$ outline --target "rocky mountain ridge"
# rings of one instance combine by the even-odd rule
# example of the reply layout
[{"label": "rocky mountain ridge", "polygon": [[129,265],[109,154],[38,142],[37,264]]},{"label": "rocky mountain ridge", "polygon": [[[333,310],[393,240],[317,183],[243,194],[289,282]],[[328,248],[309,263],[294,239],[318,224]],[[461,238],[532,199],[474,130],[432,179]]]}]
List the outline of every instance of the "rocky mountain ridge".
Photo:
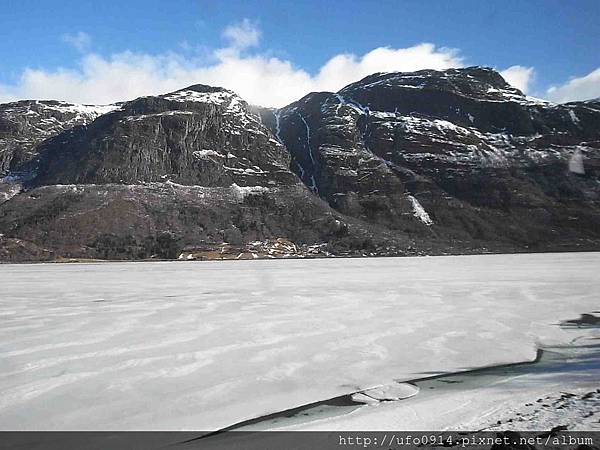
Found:
[{"label": "rocky mountain ridge", "polygon": [[[529,98],[508,84],[492,69],[476,67],[443,71],[421,71],[413,73],[374,74],[335,93],[313,93],[277,112],[271,123],[277,123],[278,134],[293,156],[292,166],[301,179],[338,211],[363,220],[412,233],[423,231],[405,219],[411,212],[436,234],[450,234],[449,238],[476,239],[517,243],[528,248],[565,238],[576,240],[594,232],[597,211],[600,120],[597,102],[580,102],[560,105]],[[565,236],[557,236],[565,226],[563,218],[574,222]]]},{"label": "rocky mountain ridge", "polygon": [[54,102],[21,102],[0,106],[0,194],[0,249],[1,260],[33,260],[58,258],[135,258],[210,255],[228,245],[241,255],[260,247],[262,256],[305,256],[301,251],[287,253],[273,250],[268,242],[290,242],[291,248],[311,248],[311,255],[391,255],[501,251],[591,250],[599,247],[600,101],[586,101],[558,105],[528,97],[506,83],[498,73],[488,68],[473,68],[373,74],[334,93],[312,93],[280,110],[251,106],[227,89],[196,85],[168,94],[152,96],[97,109]]},{"label": "rocky mountain ridge", "polygon": [[106,105],[102,106],[90,105],[79,105],[56,101],[24,100],[1,105],[0,126],[0,174],[16,169],[21,165],[37,156],[36,146],[43,141],[75,126],[88,124],[101,115],[118,108],[118,105]]}]

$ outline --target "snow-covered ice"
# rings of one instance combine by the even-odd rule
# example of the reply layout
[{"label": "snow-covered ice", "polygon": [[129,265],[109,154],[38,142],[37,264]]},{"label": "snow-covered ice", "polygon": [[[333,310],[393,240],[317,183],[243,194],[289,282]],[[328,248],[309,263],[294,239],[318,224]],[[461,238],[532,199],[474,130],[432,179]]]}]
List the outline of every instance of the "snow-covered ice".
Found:
[{"label": "snow-covered ice", "polygon": [[[560,328],[558,322],[598,310],[600,253],[503,255],[445,257],[198,262],[0,265],[0,429],[37,429],[134,429],[145,430],[212,429],[309,403],[371,389],[373,396],[400,398],[416,394],[403,402],[417,402],[416,415],[434,412],[426,404],[434,396],[398,387],[390,393],[389,383],[496,364],[534,360],[538,346],[559,346],[571,342],[577,330]],[[393,402],[363,407],[381,411],[395,408]],[[353,418],[367,417],[366,412],[349,414]],[[467,395],[456,390],[457,399]],[[404,422],[396,420],[396,430]]]},{"label": "snow-covered ice", "polygon": [[[537,362],[519,364],[506,367],[495,366],[469,372],[460,372],[413,381],[414,388],[418,390],[415,395],[389,403],[380,403],[375,398],[360,394],[353,396],[356,401],[368,405],[331,411],[326,414],[311,411],[309,422],[295,417],[262,422],[256,425],[254,429],[304,430],[462,430],[549,430],[560,425],[570,430],[600,430],[598,415],[600,411],[600,350],[597,330],[570,330],[577,344],[546,348]],[[389,386],[394,387],[412,384],[406,383],[396,383]]]}]

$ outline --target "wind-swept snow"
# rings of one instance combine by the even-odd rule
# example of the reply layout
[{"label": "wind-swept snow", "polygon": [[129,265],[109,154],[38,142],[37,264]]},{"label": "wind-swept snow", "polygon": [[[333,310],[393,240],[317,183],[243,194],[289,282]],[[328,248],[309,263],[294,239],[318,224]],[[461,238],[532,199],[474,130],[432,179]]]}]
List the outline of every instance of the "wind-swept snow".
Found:
[{"label": "wind-swept snow", "polygon": [[600,406],[600,345],[596,343],[599,330],[576,328],[569,331],[573,341],[572,345],[547,348],[537,362],[500,367],[490,367],[479,370],[458,372],[436,377],[425,378],[408,383],[397,383],[389,385],[402,393],[408,386],[417,392],[413,396],[395,398],[384,394],[383,401],[363,393],[353,395],[352,399],[365,405],[349,411],[329,411],[328,415],[312,414],[311,420],[292,418],[276,423],[263,422],[255,425],[254,429],[333,430],[507,430],[549,430],[559,425],[565,426],[569,430],[594,430],[598,428],[596,413]]},{"label": "wind-swept snow", "polygon": [[[577,331],[562,329],[557,323],[598,309],[600,253],[561,254],[323,260],[73,264],[3,265],[0,271],[0,318],[0,426],[4,429],[213,429],[296,406],[369,389],[374,397],[399,397],[411,392],[386,392],[390,383],[489,365],[535,359],[538,344],[558,345],[570,342]],[[417,401],[424,393],[423,389],[403,403]],[[419,407],[419,414],[433,410]]]}]

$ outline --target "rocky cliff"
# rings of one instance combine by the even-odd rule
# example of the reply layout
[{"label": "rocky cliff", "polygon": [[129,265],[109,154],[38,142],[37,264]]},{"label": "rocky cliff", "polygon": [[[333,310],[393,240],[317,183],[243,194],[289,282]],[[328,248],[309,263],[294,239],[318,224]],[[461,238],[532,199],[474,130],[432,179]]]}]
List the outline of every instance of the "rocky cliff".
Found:
[{"label": "rocky cliff", "polygon": [[509,85],[492,69],[476,67],[443,71],[374,74],[335,93],[313,93],[278,111],[261,110],[261,114],[292,155],[292,168],[310,189],[344,215],[427,239],[436,236],[448,242],[476,241],[493,249],[501,243],[523,249],[590,248],[589,240],[598,240],[598,181],[600,157],[600,102],[581,102],[558,105],[527,97]]},{"label": "rocky cliff", "polygon": [[0,106],[0,164],[4,177],[0,183],[0,259],[7,260],[74,258],[136,258],[211,255],[215,257],[265,257],[321,255],[378,255],[504,251],[589,250],[600,247],[600,176],[600,102],[594,101],[557,105],[528,97],[506,83],[498,73],[487,68],[374,74],[335,93],[313,93],[280,110],[249,106],[231,90],[197,85],[164,95],[141,98],[102,109],[51,102],[20,102]]}]

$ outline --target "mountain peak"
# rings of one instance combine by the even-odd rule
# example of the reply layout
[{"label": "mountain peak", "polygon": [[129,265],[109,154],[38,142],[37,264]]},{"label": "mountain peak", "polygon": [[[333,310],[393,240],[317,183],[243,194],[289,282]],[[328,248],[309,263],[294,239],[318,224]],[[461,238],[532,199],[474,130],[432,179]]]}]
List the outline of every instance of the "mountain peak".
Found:
[{"label": "mountain peak", "polygon": [[381,72],[370,75],[357,82],[351,84],[342,89],[340,93],[353,91],[360,89],[382,88],[386,90],[393,89],[419,89],[451,92],[466,96],[487,96],[492,93],[492,97],[497,97],[496,93],[500,91],[510,95],[524,96],[522,92],[508,84],[497,71],[488,67],[474,66],[463,68],[456,68],[441,70],[426,69],[412,72]]},{"label": "mountain peak", "polygon": [[224,88],[200,84],[196,84],[158,97],[171,101],[181,102],[204,103],[209,103],[219,105],[228,105],[238,110],[245,102],[234,92]]},{"label": "mountain peak", "polygon": [[229,90],[222,87],[202,84],[194,84],[176,91],[172,93],[175,93],[185,91],[192,91],[200,93],[226,92],[231,94],[235,94]]}]

